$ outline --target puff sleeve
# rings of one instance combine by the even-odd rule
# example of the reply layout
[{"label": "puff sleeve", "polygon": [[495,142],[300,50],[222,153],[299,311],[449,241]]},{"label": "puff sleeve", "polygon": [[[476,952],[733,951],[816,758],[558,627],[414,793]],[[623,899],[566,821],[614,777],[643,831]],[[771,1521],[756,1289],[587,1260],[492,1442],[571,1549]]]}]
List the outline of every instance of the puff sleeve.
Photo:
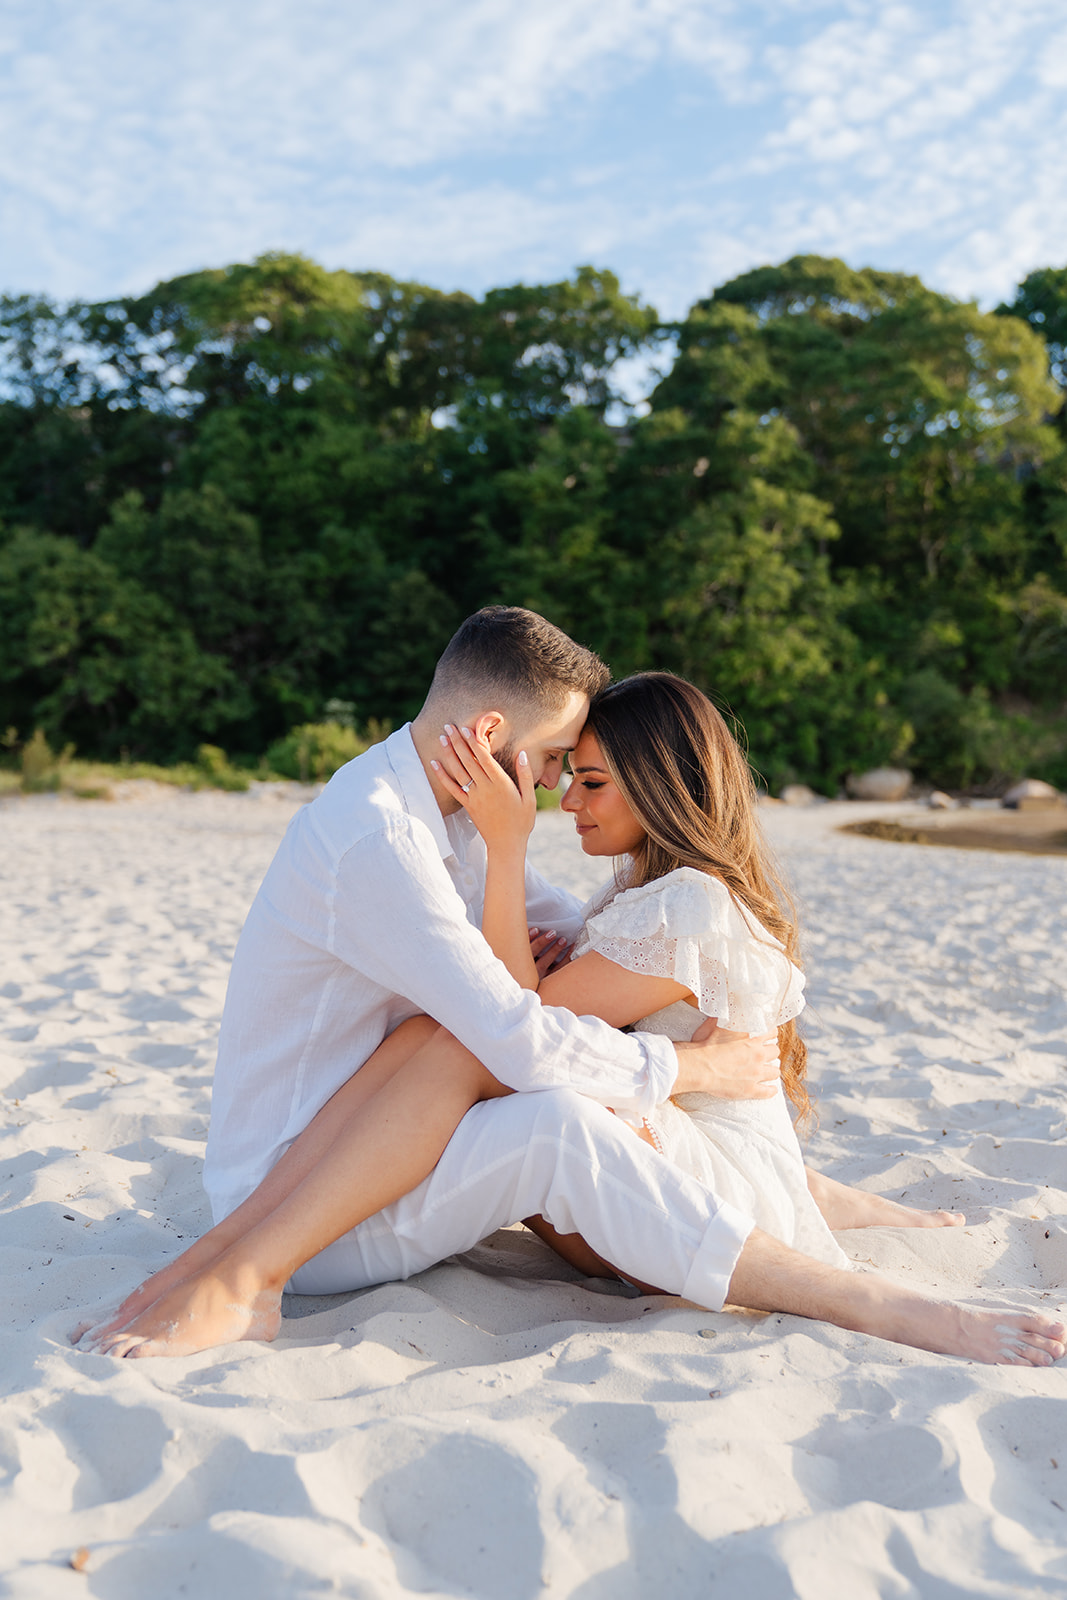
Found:
[{"label": "puff sleeve", "polygon": [[804,1006],[802,973],[786,956],[781,945],[746,908],[739,907],[721,880],[691,868],[681,868],[651,883],[621,892],[600,910],[592,909],[575,949],[575,958],[591,950],[634,973],[673,979],[694,995],[703,1016],[716,1017],[722,1026],[749,1033],[765,1033],[797,1016]]}]

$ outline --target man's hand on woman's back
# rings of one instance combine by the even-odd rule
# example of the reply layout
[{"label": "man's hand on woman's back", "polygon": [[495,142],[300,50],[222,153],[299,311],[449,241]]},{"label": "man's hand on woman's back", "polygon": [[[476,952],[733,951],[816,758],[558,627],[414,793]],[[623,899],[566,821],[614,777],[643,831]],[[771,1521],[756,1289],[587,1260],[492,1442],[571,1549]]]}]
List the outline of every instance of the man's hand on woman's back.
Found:
[{"label": "man's hand on woman's back", "polygon": [[675,1044],[680,1068],[673,1093],[702,1092],[733,1100],[772,1098],[777,1091],[780,1077],[779,1045],[777,1031],[758,1036],[735,1032],[720,1027],[715,1019],[703,1021],[690,1042]]}]

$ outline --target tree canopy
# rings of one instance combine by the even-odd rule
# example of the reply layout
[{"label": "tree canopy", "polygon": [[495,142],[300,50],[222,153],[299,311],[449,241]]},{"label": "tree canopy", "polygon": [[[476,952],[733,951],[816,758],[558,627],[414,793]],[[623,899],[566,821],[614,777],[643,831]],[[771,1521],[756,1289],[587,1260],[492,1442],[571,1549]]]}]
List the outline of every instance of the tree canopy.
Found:
[{"label": "tree canopy", "polygon": [[[403,719],[417,709],[439,650],[464,614],[492,601],[532,605],[604,654],[617,674],[657,666],[689,675],[745,726],[754,763],[772,785],[800,777],[832,793],[847,771],[894,759],[945,785],[989,783],[1026,771],[1067,783],[1067,428],[1064,421],[1067,268],[1033,273],[993,315],[928,289],[918,279],[806,256],[734,278],[672,325],[591,266],[562,283],[494,289],[480,299],[279,254],[162,283],[144,297],[62,306],[32,296],[0,300],[0,723],[93,753],[184,759],[206,739],[249,757],[335,700],[356,704],[360,718]],[[667,356],[670,366],[643,408],[628,407],[619,386],[624,361]]]}]

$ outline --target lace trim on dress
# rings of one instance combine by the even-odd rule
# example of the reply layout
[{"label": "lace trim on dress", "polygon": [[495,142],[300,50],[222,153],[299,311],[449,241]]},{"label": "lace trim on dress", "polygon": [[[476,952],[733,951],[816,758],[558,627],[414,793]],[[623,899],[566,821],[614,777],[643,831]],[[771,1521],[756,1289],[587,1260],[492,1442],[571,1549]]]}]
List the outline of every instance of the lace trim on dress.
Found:
[{"label": "lace trim on dress", "polygon": [[720,880],[691,868],[681,868],[649,884],[622,891],[599,910],[595,900],[574,951],[577,957],[590,949],[632,972],[673,979],[694,995],[700,1012],[729,1028],[752,1033],[766,1032],[798,1015],[803,1008],[803,975],[787,958],[782,947],[747,909],[739,907]]}]

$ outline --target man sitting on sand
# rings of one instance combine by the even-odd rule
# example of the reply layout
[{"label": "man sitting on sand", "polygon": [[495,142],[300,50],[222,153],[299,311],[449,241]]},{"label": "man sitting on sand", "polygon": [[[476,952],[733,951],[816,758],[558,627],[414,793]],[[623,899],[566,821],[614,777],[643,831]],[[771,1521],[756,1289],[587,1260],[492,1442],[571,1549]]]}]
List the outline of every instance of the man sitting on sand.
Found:
[{"label": "man sitting on sand", "polygon": [[[761,1309],[791,1311],[928,1348],[985,1359],[1044,1365],[1063,1353],[1062,1326],[1038,1315],[965,1311],[932,1303],[882,1280],[819,1263],[774,1240],[633,1134],[607,1107],[640,1119],[673,1093],[695,1090],[741,1099],[777,1091],[776,1037],[707,1039],[677,1045],[660,1036],[622,1033],[591,1017],[544,1005],[497,961],[477,929],[486,890],[484,851],[453,793],[474,781],[456,757],[450,729],[465,722],[532,799],[532,782],[558,782],[563,757],[579,740],[590,696],[607,681],[603,664],[542,619],[515,608],[490,608],[465,622],[441,659],[427,702],[415,723],[342,770],[315,803],[295,818],[252,908],[236,953],[221,1034],[206,1179],[217,1223],[205,1238],[133,1294],[116,1315],[85,1336],[86,1348],[136,1356],[184,1353],[240,1338],[272,1338],[278,1329],[281,1287],[322,1294],[406,1276],[471,1245],[498,1226],[539,1213],[561,1234],[576,1233],[628,1277],[717,1309],[727,1300]],[[449,1048],[493,1075],[442,1151],[456,1121],[440,1115],[449,1080],[440,1065]],[[527,918],[573,933],[577,905],[527,872]],[[411,1029],[430,1030],[435,1042],[420,1092],[392,1095],[397,1052],[412,1054]],[[863,1217],[842,1216],[837,1225],[904,1220],[898,1209],[865,1196]]]}]

